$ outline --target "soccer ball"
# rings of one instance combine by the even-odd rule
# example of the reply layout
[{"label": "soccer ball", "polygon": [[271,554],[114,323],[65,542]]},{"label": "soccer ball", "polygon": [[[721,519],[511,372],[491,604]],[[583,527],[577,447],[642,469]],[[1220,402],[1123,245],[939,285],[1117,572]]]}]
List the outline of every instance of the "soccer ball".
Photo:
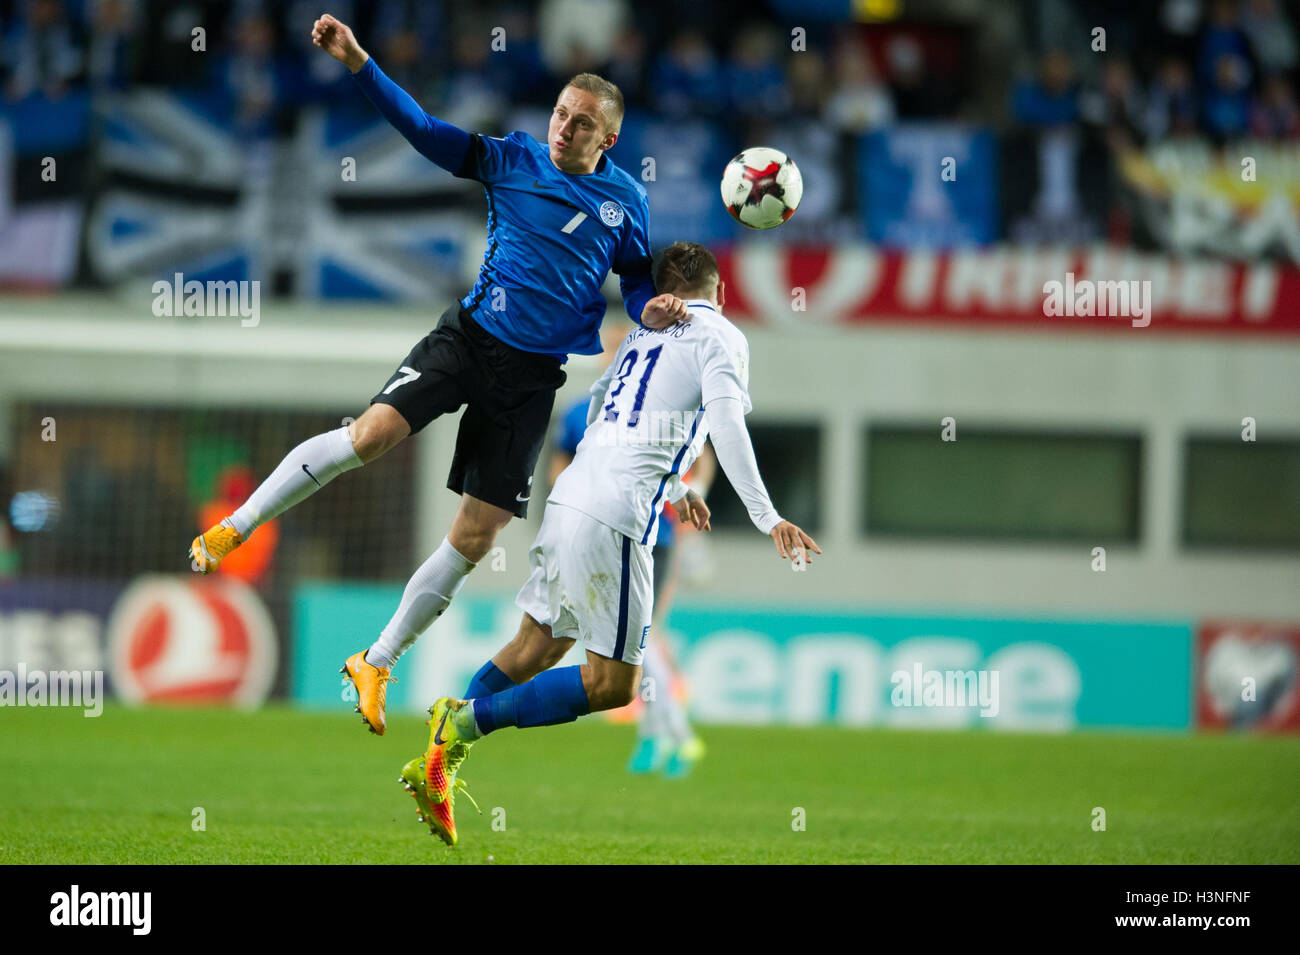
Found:
[{"label": "soccer ball", "polygon": [[766,147],[753,147],[743,151],[727,164],[721,182],[721,193],[724,204],[731,215],[742,224],[753,229],[769,229],[780,225],[793,215],[801,200],[803,188],[801,175],[794,161],[778,150]]}]

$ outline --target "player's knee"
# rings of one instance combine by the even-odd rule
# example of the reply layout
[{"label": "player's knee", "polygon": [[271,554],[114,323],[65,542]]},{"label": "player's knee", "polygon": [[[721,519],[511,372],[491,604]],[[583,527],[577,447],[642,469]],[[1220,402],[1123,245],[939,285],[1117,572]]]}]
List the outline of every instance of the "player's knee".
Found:
[{"label": "player's knee", "polygon": [[448,536],[449,541],[454,549],[472,563],[479,563],[494,544],[497,532],[496,528],[485,527],[470,523],[456,522]]},{"label": "player's knee", "polygon": [[476,563],[483,558],[493,545],[497,536],[513,515],[499,508],[488,508],[473,506],[467,506],[463,503],[453,522],[449,537],[452,546],[467,559]]},{"label": "player's knee", "polygon": [[402,440],[409,432],[409,426],[399,413],[386,405],[373,405],[359,418],[348,425],[354,450],[363,463],[368,463],[386,452]]},{"label": "player's knee", "polygon": [[590,695],[589,704],[593,711],[600,711],[619,708],[630,704],[635,696],[635,687],[623,681],[607,680],[597,680]]},{"label": "player's knee", "polygon": [[561,662],[567,651],[568,645],[560,641],[551,640],[550,645],[546,648],[544,656],[542,661],[544,669],[549,669]]}]

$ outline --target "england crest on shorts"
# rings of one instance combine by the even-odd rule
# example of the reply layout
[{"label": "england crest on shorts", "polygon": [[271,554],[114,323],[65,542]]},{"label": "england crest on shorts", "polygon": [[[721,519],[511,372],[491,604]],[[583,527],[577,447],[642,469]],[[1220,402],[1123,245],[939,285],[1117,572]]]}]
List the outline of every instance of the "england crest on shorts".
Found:
[{"label": "england crest on shorts", "polygon": [[600,208],[600,215],[604,223],[611,228],[621,225],[624,219],[624,212],[621,206],[613,201],[605,201]]}]

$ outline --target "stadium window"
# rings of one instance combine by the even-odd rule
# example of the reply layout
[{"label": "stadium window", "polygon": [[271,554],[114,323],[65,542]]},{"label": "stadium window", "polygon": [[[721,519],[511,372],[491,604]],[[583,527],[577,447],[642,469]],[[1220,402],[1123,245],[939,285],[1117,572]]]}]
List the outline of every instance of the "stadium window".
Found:
[{"label": "stadium window", "polygon": [[937,424],[921,426],[868,426],[863,450],[865,483],[862,530],[869,535],[1016,541],[1042,543],[1137,543],[1140,523],[1141,438],[1130,434],[959,428],[956,440],[943,441]]},{"label": "stadium window", "polygon": [[[763,423],[749,422],[749,429],[760,473],[774,506],[781,516],[815,536],[820,525],[820,514],[817,506],[821,468],[821,431],[817,423]],[[719,467],[707,500],[711,513],[711,524],[714,529],[754,530],[746,508]]]},{"label": "stadium window", "polygon": [[1300,550],[1300,439],[1244,441],[1239,437],[1230,438],[1190,436],[1184,448],[1182,540],[1186,546]]}]

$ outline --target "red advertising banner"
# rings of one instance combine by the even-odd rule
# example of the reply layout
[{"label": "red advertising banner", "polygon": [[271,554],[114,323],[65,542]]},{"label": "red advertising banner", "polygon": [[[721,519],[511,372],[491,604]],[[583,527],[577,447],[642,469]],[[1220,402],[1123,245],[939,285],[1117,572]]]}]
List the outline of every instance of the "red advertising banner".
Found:
[{"label": "red advertising banner", "polygon": [[726,314],[735,319],[790,326],[891,323],[979,327],[1004,326],[1035,331],[1086,330],[1127,330],[1134,334],[1157,331],[1300,335],[1300,268],[1275,262],[1237,263],[1211,259],[1184,259],[1117,248],[1062,249],[1004,246],[963,251],[885,251],[863,243],[820,248],[794,248],[765,244],[747,244],[721,249],[718,258],[726,288]]},{"label": "red advertising banner", "polygon": [[1250,622],[1215,622],[1203,622],[1198,630],[1196,643],[1195,700],[1196,726],[1205,729],[1237,729],[1267,732],[1300,732],[1300,626]]}]

